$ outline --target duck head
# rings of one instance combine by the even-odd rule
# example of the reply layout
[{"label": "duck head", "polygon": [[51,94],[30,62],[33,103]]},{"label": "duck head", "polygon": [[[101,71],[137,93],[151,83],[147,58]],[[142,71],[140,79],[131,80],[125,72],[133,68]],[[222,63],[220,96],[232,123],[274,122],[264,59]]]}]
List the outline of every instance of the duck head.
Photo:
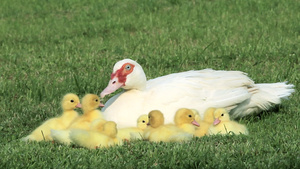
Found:
[{"label": "duck head", "polygon": [[147,126],[147,125],[149,121],[148,116],[149,115],[144,114],[146,115],[142,115],[138,118],[137,123],[137,127],[143,130],[148,127]]},{"label": "duck head", "polygon": [[146,87],[146,80],[147,82],[146,76],[141,66],[136,62],[130,59],[125,59],[118,62],[114,65],[113,72],[111,75],[110,80],[107,87],[102,91],[100,95],[101,97],[102,98],[109,94],[113,93],[115,91],[120,88],[127,90],[133,89],[142,90]]},{"label": "duck head", "polygon": [[149,121],[147,125],[150,125],[151,127],[156,128],[164,124],[164,117],[161,111],[157,110],[151,110],[153,111],[149,112],[148,117]]},{"label": "duck head", "polygon": [[230,118],[228,112],[227,113],[226,109],[222,108],[219,108],[215,110],[214,115],[214,120],[213,125],[217,125],[222,122],[230,121]]},{"label": "duck head", "polygon": [[196,122],[195,117],[195,113],[191,110],[186,108],[182,108],[178,110],[177,111],[175,115],[174,120],[174,121],[176,125],[181,125],[187,123],[189,123],[199,127],[200,126],[198,122]]},{"label": "duck head", "polygon": [[66,111],[72,110],[76,108],[81,108],[81,106],[80,101],[78,96],[72,93],[70,93],[66,94],[63,98],[61,104],[62,104],[62,108],[65,112]]},{"label": "duck head", "polygon": [[204,114],[204,119],[203,117],[204,121],[205,121],[212,124],[214,121],[214,113],[216,110],[216,108],[211,107],[207,109],[206,110]]},{"label": "duck head", "polygon": [[103,130],[104,134],[105,134],[110,137],[115,138],[117,134],[118,130],[117,132],[117,125],[116,123],[112,121],[109,121],[105,123],[103,127]]},{"label": "duck head", "polygon": [[101,132],[103,131],[104,125],[107,121],[101,118],[97,119],[92,122],[91,128],[96,131]]},{"label": "duck head", "polygon": [[86,94],[82,99],[82,108],[84,113],[86,113],[96,109],[99,107],[103,107],[104,105],[100,102],[100,98],[97,95],[93,94]]},{"label": "duck head", "polygon": [[199,112],[195,109],[189,109],[194,113],[195,117],[195,121],[199,123],[198,124],[202,121],[201,116],[200,118]]}]

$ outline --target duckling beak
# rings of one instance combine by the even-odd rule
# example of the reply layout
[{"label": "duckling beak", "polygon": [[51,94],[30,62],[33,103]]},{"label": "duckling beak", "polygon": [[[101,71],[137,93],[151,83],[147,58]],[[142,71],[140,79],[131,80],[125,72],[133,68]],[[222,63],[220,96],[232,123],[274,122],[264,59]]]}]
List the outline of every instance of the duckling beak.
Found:
[{"label": "duckling beak", "polygon": [[104,107],[105,105],[101,103],[100,102],[99,107]]},{"label": "duckling beak", "polygon": [[79,103],[74,107],[79,108],[81,108],[82,107],[80,103]]},{"label": "duckling beak", "polygon": [[124,86],[124,84],[119,82],[118,80],[120,80],[116,77],[112,79],[109,81],[109,82],[107,87],[101,92],[100,97],[103,98],[107,95],[112,93],[115,92],[115,91],[123,86]]},{"label": "duckling beak", "polygon": [[192,120],[192,124],[198,127],[200,127],[200,124],[194,120],[193,122]]},{"label": "duckling beak", "polygon": [[213,123],[213,125],[216,125],[220,123],[222,121],[218,119],[220,118],[216,118]]}]

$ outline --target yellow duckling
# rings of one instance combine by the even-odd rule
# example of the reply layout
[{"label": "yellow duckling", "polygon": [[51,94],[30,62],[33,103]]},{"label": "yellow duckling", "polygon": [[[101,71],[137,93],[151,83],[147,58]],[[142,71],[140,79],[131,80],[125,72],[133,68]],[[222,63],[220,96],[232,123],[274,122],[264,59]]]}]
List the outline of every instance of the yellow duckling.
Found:
[{"label": "yellow duckling", "polygon": [[54,140],[60,143],[66,144],[70,144],[71,142],[70,138],[69,137],[70,129],[79,129],[90,130],[92,122],[96,119],[103,119],[101,111],[96,108],[101,107],[104,105],[100,103],[100,100],[98,96],[94,94],[86,94],[82,99],[82,105],[83,115],[78,117],[70,124],[66,130],[51,130],[51,135],[53,139]]},{"label": "yellow duckling", "polygon": [[138,118],[137,123],[137,127],[132,127],[119,129],[118,132],[117,137],[123,140],[126,139],[124,140],[138,139],[142,139],[142,136],[145,128],[147,128],[148,120],[148,115],[142,115]]},{"label": "yellow duckling", "polygon": [[246,127],[245,126],[234,121],[231,121],[230,118],[229,114],[225,109],[221,108],[217,109],[216,109],[214,113],[214,121],[212,125],[210,127],[208,131],[209,133],[209,135],[220,134],[228,134],[233,133],[238,135],[239,134],[243,134],[248,135],[248,131]]},{"label": "yellow duckling", "polygon": [[116,123],[111,121],[107,121],[103,126],[103,130],[101,132],[99,131],[91,131],[76,129],[72,129],[70,133],[70,138],[72,142],[80,146],[85,147],[90,149],[94,149],[98,148],[107,147],[115,145],[121,145],[122,141],[121,140],[117,138],[117,130]]},{"label": "yellow duckling", "polygon": [[78,113],[73,109],[82,107],[81,106],[80,101],[77,95],[70,93],[64,96],[62,100],[61,104],[63,111],[62,115],[58,117],[54,118],[52,118],[46,121],[41,125],[34,130],[31,134],[21,139],[24,141],[31,140],[37,141],[48,140],[52,140],[52,138],[50,134],[50,130],[53,129],[58,129],[56,130],[62,129],[66,129],[71,123],[75,119],[78,117]]},{"label": "yellow duckling", "polygon": [[209,108],[205,111],[204,115],[203,120],[202,120],[199,115],[200,114],[196,115],[196,120],[200,125],[201,126],[197,128],[194,135],[198,137],[201,137],[205,135],[208,135],[208,131],[209,127],[213,124],[214,120],[214,115],[213,115],[215,110],[217,109],[215,108]]},{"label": "yellow duckling", "polygon": [[182,108],[178,110],[177,111],[174,118],[174,122],[177,127],[188,133],[193,134],[194,134],[196,130],[196,126],[198,127],[200,126],[198,122],[195,119],[195,114],[193,110],[185,108]]},{"label": "yellow duckling", "polygon": [[164,117],[162,113],[158,110],[152,110],[148,115],[149,121],[148,125],[150,125],[145,129],[144,134],[144,138],[147,140],[154,142],[161,142],[159,141],[168,142],[177,142],[186,141],[192,139],[193,135],[185,132],[181,129],[172,124],[164,125]]}]

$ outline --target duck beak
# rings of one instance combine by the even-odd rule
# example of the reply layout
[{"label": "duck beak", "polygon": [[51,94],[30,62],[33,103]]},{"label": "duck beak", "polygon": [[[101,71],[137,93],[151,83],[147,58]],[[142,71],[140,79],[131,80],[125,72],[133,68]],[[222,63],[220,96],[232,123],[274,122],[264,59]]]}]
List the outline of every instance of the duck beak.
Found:
[{"label": "duck beak", "polygon": [[105,105],[101,103],[100,102],[99,107],[104,107]]},{"label": "duck beak", "polygon": [[216,118],[213,123],[213,125],[216,125],[220,123],[222,121],[218,119],[220,118]]},{"label": "duck beak", "polygon": [[200,125],[197,121],[193,120],[195,121],[192,121],[192,124],[198,127],[200,127]]},{"label": "duck beak", "polygon": [[109,81],[109,82],[107,87],[101,92],[100,97],[103,98],[107,95],[112,93],[115,92],[115,91],[123,86],[124,86],[124,84],[119,82],[118,83],[118,78],[116,77],[112,79]]},{"label": "duck beak", "polygon": [[82,107],[80,103],[79,103],[74,107],[79,108],[81,108]]}]

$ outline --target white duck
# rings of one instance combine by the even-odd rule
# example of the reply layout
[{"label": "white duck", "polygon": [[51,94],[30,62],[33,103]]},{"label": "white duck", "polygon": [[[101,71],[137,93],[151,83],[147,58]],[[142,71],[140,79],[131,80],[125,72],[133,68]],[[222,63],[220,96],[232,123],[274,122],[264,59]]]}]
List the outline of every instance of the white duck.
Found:
[{"label": "white duck", "polygon": [[245,73],[238,71],[227,71],[207,69],[197,71],[193,70],[179,73],[175,73],[163,76],[153,79],[147,81],[146,76],[141,66],[136,62],[130,59],[125,59],[118,62],[114,65],[113,72],[107,87],[100,94],[102,98],[120,88],[126,89],[124,91],[116,95],[108,100],[102,110],[104,118],[109,121],[115,121],[119,128],[136,126],[136,120],[140,115],[149,113],[152,110],[159,110],[163,112],[167,123],[171,123],[177,110],[183,107],[197,110],[202,118],[206,109],[210,107],[222,107],[229,111],[232,118],[242,117],[252,113],[257,113],[263,110],[266,110],[275,104],[280,104],[282,98],[287,98],[294,90],[292,84],[286,84],[286,82],[266,84],[255,84]]}]

